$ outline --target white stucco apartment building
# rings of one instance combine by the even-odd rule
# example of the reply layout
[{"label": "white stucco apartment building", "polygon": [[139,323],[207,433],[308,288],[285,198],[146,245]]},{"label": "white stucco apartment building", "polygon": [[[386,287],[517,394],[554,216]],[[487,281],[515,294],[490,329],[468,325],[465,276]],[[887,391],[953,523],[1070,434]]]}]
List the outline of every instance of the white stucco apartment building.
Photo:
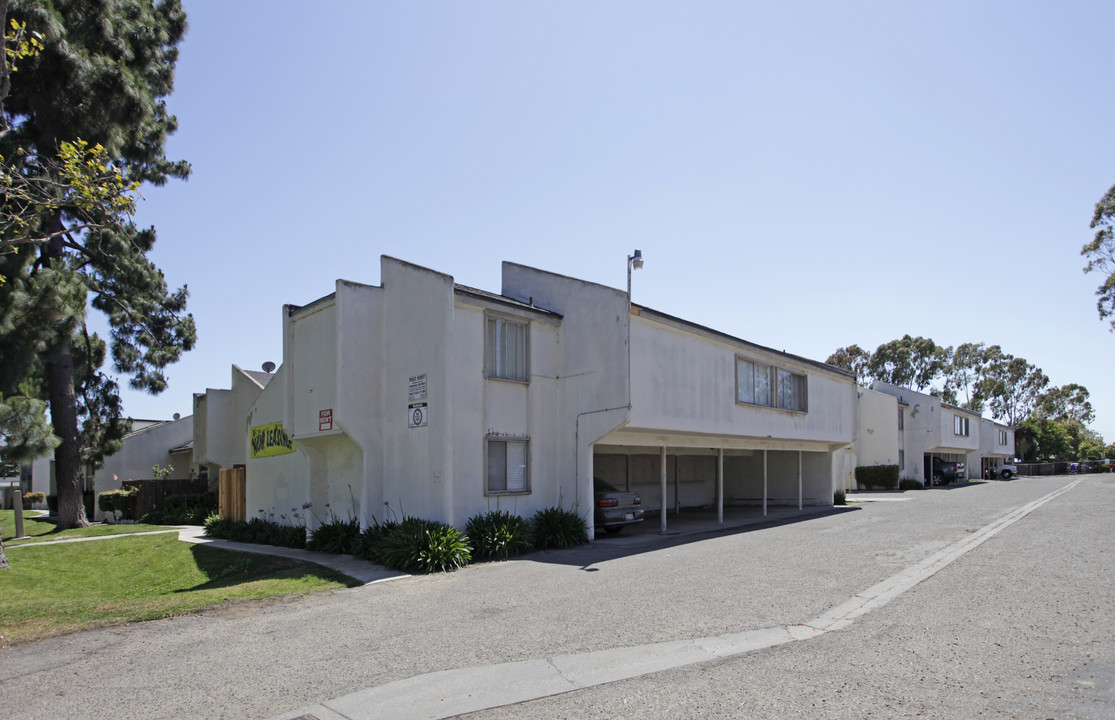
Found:
[{"label": "white stucco apartment building", "polygon": [[591,524],[594,478],[641,492],[646,509],[753,504],[832,504],[832,488],[854,468],[857,392],[853,375],[817,362],[765,348],[640,306],[631,307],[624,291],[511,263],[503,263],[500,294],[457,285],[450,276],[384,256],[379,287],[339,280],[333,293],[305,306],[283,309],[283,364],[248,412],[252,443],[247,464],[247,512],[284,513],[309,501],[317,515],[352,513],[368,523],[374,517],[418,515],[460,526],[474,514],[501,507],[524,516],[553,505],[577,508]]},{"label": "white stucco apartment building", "polygon": [[876,381],[871,389],[861,388],[856,449],[857,460],[859,465],[898,464],[900,469],[900,477],[917,479],[927,485],[933,479],[933,459],[966,463],[968,476],[974,479],[982,476],[982,469],[989,463],[997,464],[1014,454],[1014,432],[1009,427],[983,418],[977,413],[945,403],[939,397]]}]

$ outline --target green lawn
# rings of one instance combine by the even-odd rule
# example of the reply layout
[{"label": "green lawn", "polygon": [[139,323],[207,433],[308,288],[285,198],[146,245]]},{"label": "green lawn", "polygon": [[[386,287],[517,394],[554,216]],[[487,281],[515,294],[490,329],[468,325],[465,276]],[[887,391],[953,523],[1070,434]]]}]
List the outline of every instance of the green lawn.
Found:
[{"label": "green lawn", "polygon": [[51,522],[32,518],[29,511],[24,511],[24,531],[28,538],[15,541],[15,510],[0,510],[0,536],[6,548],[11,545],[85,537],[125,534],[162,530],[168,530],[166,526],[139,524],[105,525],[94,525],[89,527],[66,530],[60,530]]},{"label": "green lawn", "polygon": [[353,586],[356,581],[322,567],[271,556],[240,553],[181,542],[172,533],[91,542],[12,547],[6,553],[11,568],[0,571],[0,649],[16,643],[114,624],[157,619],[194,612],[223,603],[302,594],[315,591]]}]

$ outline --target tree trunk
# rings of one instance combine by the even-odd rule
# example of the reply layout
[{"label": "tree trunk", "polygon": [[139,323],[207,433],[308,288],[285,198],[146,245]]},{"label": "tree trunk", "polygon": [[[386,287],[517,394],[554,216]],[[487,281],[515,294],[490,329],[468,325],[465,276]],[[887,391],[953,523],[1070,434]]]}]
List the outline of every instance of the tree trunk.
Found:
[{"label": "tree trunk", "polygon": [[[83,495],[74,375],[73,354],[69,334],[50,353],[50,359],[46,364],[46,377],[53,430],[61,442],[55,451],[55,474],[58,502],[58,527],[62,529],[88,526],[89,522],[86,516]],[[43,256],[46,263],[64,261],[60,235],[51,241],[43,248]],[[47,222],[49,232],[54,232],[61,229],[61,218],[55,213]]]},{"label": "tree trunk", "polygon": [[9,565],[4,552],[2,541],[0,538],[0,570],[8,569]]},{"label": "tree trunk", "polygon": [[76,406],[72,349],[67,343],[46,366],[53,431],[61,440],[61,444],[55,449],[55,473],[58,501],[58,528],[83,527],[89,525],[84,506]]}]

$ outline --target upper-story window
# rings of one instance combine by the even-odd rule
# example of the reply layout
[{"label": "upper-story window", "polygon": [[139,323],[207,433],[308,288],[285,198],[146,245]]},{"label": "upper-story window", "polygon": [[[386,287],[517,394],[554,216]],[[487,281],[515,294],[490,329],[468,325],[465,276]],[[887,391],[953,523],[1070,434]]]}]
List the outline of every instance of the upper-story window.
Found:
[{"label": "upper-story window", "polygon": [[958,415],[954,415],[954,433],[959,436],[969,436],[970,432],[970,419],[966,417]]},{"label": "upper-story window", "polygon": [[522,381],[528,381],[529,324],[500,317],[491,316],[487,317],[486,343],[486,365],[488,377]]},{"label": "upper-story window", "polygon": [[999,444],[1004,446],[1008,444],[1008,436],[1007,431],[999,430],[998,432],[999,440]]},{"label": "upper-story window", "polygon": [[807,376],[777,367],[741,357],[737,357],[737,402],[803,412],[807,411]]},{"label": "upper-story window", "polygon": [[898,424],[898,430],[904,430],[904,412],[903,408],[899,407],[898,410],[897,420]]}]

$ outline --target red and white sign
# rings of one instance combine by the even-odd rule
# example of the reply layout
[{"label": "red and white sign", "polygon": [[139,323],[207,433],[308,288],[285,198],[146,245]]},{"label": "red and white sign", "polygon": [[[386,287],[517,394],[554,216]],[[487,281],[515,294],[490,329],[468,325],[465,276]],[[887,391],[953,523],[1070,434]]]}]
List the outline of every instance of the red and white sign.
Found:
[{"label": "red and white sign", "polygon": [[325,431],[332,430],[333,424],[333,409],[325,409],[320,411],[319,412],[319,431]]}]

